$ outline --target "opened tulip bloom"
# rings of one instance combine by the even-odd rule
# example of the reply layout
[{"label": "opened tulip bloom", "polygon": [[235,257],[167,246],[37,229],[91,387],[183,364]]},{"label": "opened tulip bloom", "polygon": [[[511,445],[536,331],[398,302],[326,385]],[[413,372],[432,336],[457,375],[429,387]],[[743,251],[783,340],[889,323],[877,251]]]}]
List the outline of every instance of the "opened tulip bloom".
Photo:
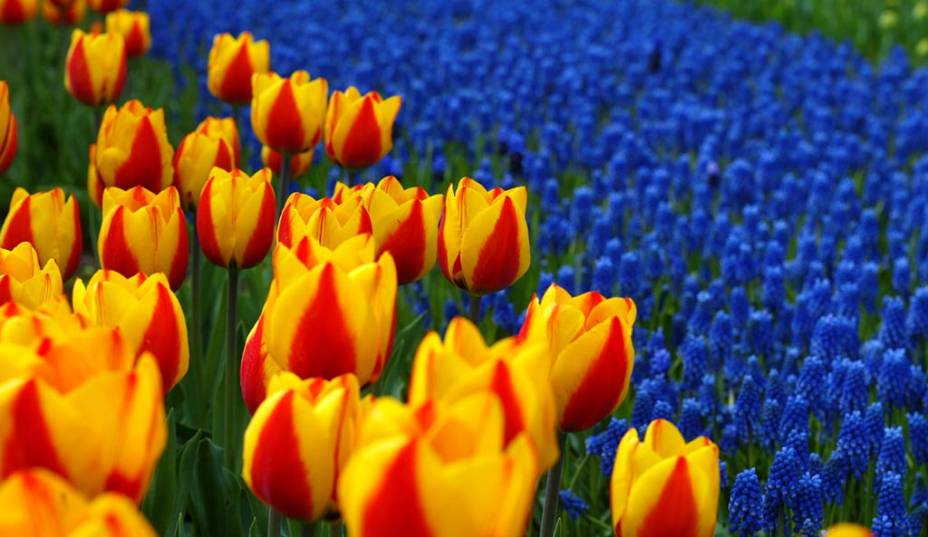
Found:
[{"label": "opened tulip bloom", "polygon": [[252,101],[252,75],[259,73],[268,73],[270,65],[270,47],[266,40],[254,41],[251,33],[244,32],[237,37],[227,33],[219,34],[214,37],[213,44],[208,57],[207,85],[211,94],[221,100],[234,105],[245,105]]},{"label": "opened tulip bloom", "polygon": [[126,55],[131,58],[144,55],[151,47],[150,23],[148,14],[140,11],[136,12],[120,9],[106,14],[106,32],[122,35],[125,42]]},{"label": "opened tulip bloom", "polygon": [[302,193],[293,193],[287,200],[280,215],[277,233],[277,238],[280,243],[288,247],[293,247],[306,237],[313,238],[326,248],[335,248],[345,241],[361,234],[369,234],[373,232],[371,217],[360,196],[340,196],[336,198],[325,198],[317,199]]},{"label": "opened tulip bloom", "polygon": [[23,241],[32,244],[38,254],[40,264],[44,264],[53,259],[60,269],[65,280],[69,279],[77,268],[83,247],[79,207],[73,195],[66,198],[64,191],[60,188],[55,188],[47,192],[41,192],[30,195],[25,189],[18,188],[14,191],[10,204],[10,209],[0,231],[0,247],[11,249]]},{"label": "opened tulip bloom", "polygon": [[189,368],[189,349],[187,329],[183,311],[177,298],[171,290],[163,274],[124,276],[115,271],[99,270],[86,284],[80,279],[75,281],[72,298],[75,313],[83,315],[91,325],[118,328],[130,348],[138,358],[149,352],[157,362],[164,389],[168,391],[183,378]]},{"label": "opened tulip bloom", "polygon": [[406,284],[419,280],[431,270],[437,258],[438,225],[443,206],[442,195],[430,195],[421,187],[404,188],[394,176],[383,177],[376,185],[369,183],[350,188],[340,183],[336,186],[335,200],[357,196],[369,215],[378,253],[389,252],[396,262],[399,284]]},{"label": "opened tulip bloom", "polygon": [[825,537],[874,537],[874,534],[868,529],[862,526],[856,524],[846,523],[841,523],[830,527],[825,533]]},{"label": "opened tulip bloom", "polygon": [[142,187],[135,187],[128,190],[113,187],[107,189],[103,196],[103,219],[98,242],[98,251],[103,268],[116,271],[130,278],[139,272],[149,275],[161,273],[166,275],[172,289],[177,290],[184,281],[189,253],[188,235],[185,216],[180,206],[180,196],[173,186],[156,194]]},{"label": "opened tulip bloom", "polygon": [[9,87],[6,81],[0,80],[0,174],[3,174],[11,165],[16,154],[18,146],[18,128],[16,118],[11,109],[10,100]]},{"label": "opened tulip bloom", "polygon": [[522,329],[517,339],[521,341],[541,341],[548,345],[554,357],[551,373],[551,380],[558,407],[560,428],[565,431],[582,431],[590,428],[614,411],[627,395],[635,356],[631,335],[636,316],[636,304],[629,298],[606,298],[594,291],[573,297],[566,291],[555,284],[547,290],[540,301],[536,297],[530,302]]},{"label": "opened tulip bloom", "polygon": [[326,112],[328,85],[324,78],[311,79],[307,71],[296,71],[288,78],[282,78],[275,73],[259,74],[254,75],[252,80],[253,96],[251,107],[252,128],[259,140],[265,145],[283,154],[290,155],[303,153],[314,147],[320,139]]},{"label": "opened tulip bloom", "polygon": [[31,244],[27,243],[21,243],[11,249],[0,248],[0,304],[14,301],[28,308],[36,308],[58,297],[63,291],[63,284],[60,272],[56,262],[52,259],[41,265],[39,261],[39,256]]},{"label": "opened tulip bloom", "polygon": [[667,536],[712,537],[715,533],[720,485],[718,447],[705,437],[699,437],[687,443],[672,423],[660,419],[650,422],[642,442],[636,429],[629,429],[619,444],[611,480],[612,523],[618,537],[663,537]]},{"label": "opened tulip bloom", "polygon": [[62,26],[74,26],[84,19],[86,12],[86,0],[75,0],[64,5],[57,5],[53,2],[47,1],[42,4],[43,15],[49,23]]},{"label": "opened tulip bloom", "polygon": [[68,92],[76,99],[86,105],[95,106],[116,101],[122,93],[126,77],[127,67],[126,45],[123,36],[117,33],[88,34],[76,28],[72,34],[70,47],[65,61],[65,85]]},{"label": "opened tulip bloom", "polygon": [[0,0],[0,23],[11,25],[24,23],[34,18],[37,12],[39,3],[38,0]]},{"label": "opened tulip bloom", "polygon": [[530,263],[530,247],[527,223],[525,217],[527,194],[525,186],[504,190],[498,187],[488,191],[478,182],[469,178],[462,178],[456,191],[452,185],[447,190],[438,239],[438,259],[442,272],[450,282],[464,290],[477,295],[495,292],[509,287],[527,271]]},{"label": "opened tulip bloom", "polygon": [[0,535],[23,537],[120,537],[130,535],[137,537],[156,537],[155,532],[130,499],[118,494],[105,494],[89,499],[60,477],[46,470],[35,469],[17,472],[0,484],[0,505],[4,505],[4,512],[0,520]]},{"label": "opened tulip bloom", "polygon": [[[293,155],[289,157],[290,165],[287,171],[287,177],[296,178],[301,176],[308,171],[312,163],[314,152],[314,148],[308,151],[303,153]],[[261,156],[264,166],[270,168],[275,175],[280,175],[283,155],[266,146],[262,146]]]},{"label": "opened tulip bloom", "polygon": [[401,97],[395,96],[384,99],[375,90],[362,96],[356,87],[351,86],[345,92],[335,91],[331,97],[325,121],[325,145],[328,156],[339,166],[349,169],[361,169],[373,165],[391,151],[393,142],[392,128],[402,103]]},{"label": "opened tulip bloom", "polygon": [[198,203],[202,189],[214,167],[229,171],[239,166],[240,141],[235,121],[231,118],[221,118],[207,117],[198,126],[196,130],[185,136],[178,146],[174,158],[174,181],[182,195],[184,207],[194,208]]},{"label": "opened tulip bloom", "polygon": [[282,373],[271,382],[269,398],[262,403],[245,431],[243,477],[250,490],[261,500],[285,516],[306,521],[317,520],[329,513],[336,512],[336,487],[340,472],[348,460],[355,441],[356,425],[360,408],[358,382],[353,375],[340,376],[329,381],[318,378],[302,380],[289,373]]},{"label": "opened tulip bloom", "polygon": [[265,168],[250,176],[238,169],[229,172],[215,167],[201,193],[197,214],[197,230],[203,254],[213,263],[224,267],[249,268],[261,262],[267,254],[273,242],[276,204],[269,169]]}]

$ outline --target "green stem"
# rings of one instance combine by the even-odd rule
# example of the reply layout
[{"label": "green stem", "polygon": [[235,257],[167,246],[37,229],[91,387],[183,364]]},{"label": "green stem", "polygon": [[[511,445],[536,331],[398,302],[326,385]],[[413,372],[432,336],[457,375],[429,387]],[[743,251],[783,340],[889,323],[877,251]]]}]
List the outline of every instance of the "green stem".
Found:
[{"label": "green stem", "polygon": [[225,422],[225,448],[227,466],[235,472],[235,461],[237,440],[234,424],[234,410],[239,383],[238,376],[239,357],[236,351],[236,340],[235,336],[238,277],[238,269],[232,264],[228,270],[228,295],[226,333],[226,349],[225,404],[224,412]]},{"label": "green stem", "polygon": [[469,298],[469,318],[474,324],[479,326],[481,319],[480,313],[481,297],[472,294]]},{"label": "green stem", "polygon": [[344,524],[341,520],[337,520],[330,523],[330,537],[345,537],[345,528]]},{"label": "green stem", "polygon": [[201,267],[202,259],[196,222],[194,217],[194,222],[192,234],[192,284],[191,288],[192,302],[192,315],[190,335],[191,340],[192,368],[196,373],[196,386],[200,393],[206,393],[201,384],[203,377],[199,372],[206,362],[203,352],[203,330],[201,288]]},{"label": "green stem", "polygon": [[565,447],[566,433],[558,431],[558,439],[560,455],[557,462],[548,472],[547,477],[540,533],[540,537],[552,537],[554,530],[557,516],[559,496],[559,488],[563,464],[566,457]]},{"label": "green stem", "polygon": [[279,219],[286,200],[287,176],[289,172],[290,164],[290,156],[286,153],[280,153],[281,157],[281,162],[280,171],[278,175],[277,202],[277,215]]},{"label": "green stem", "polygon": [[267,537],[279,537],[281,532],[281,519],[280,514],[272,507],[268,507],[268,522]]},{"label": "green stem", "polygon": [[301,527],[301,537],[312,537],[315,535],[316,523],[304,523]]}]

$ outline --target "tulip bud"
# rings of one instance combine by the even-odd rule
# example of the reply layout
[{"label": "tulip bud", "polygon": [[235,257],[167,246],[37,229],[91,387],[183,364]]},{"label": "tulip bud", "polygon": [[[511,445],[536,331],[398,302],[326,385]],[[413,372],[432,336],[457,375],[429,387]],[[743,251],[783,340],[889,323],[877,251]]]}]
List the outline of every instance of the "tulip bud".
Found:
[{"label": "tulip bud", "polygon": [[539,470],[532,449],[523,434],[508,444],[505,440],[505,409],[491,393],[475,393],[449,405],[433,403],[418,409],[407,407],[387,397],[375,400],[360,423],[356,448],[339,479],[338,496],[341,513],[350,535],[360,537],[399,535],[430,537],[491,535],[501,537],[516,537],[524,534],[533,503]]},{"label": "tulip bud", "polygon": [[0,23],[10,25],[22,24],[30,20],[36,15],[38,8],[38,0],[0,0]]},{"label": "tulip bud", "polygon": [[[303,175],[308,171],[312,163],[314,152],[314,148],[306,152],[290,156],[290,166],[288,170],[288,177],[295,178]],[[275,175],[279,175],[281,171],[282,158],[281,154],[266,146],[262,146],[261,156],[264,166],[271,169]]]},{"label": "tulip bud", "polygon": [[374,164],[384,157],[393,148],[392,126],[403,102],[400,96],[394,96],[384,100],[377,91],[373,91],[361,96],[357,88],[351,86],[345,92],[335,91],[331,96],[325,120],[325,145],[327,154],[335,163],[344,168],[353,169],[365,168]]},{"label": "tulip bud", "polygon": [[122,35],[125,42],[126,55],[131,58],[144,55],[151,48],[151,41],[149,15],[143,11],[136,12],[120,9],[107,14],[105,19],[107,32]]},{"label": "tulip bud", "polygon": [[694,537],[712,537],[715,533],[720,485],[720,472],[717,446],[706,437],[699,437],[687,443],[672,423],[659,419],[653,421],[648,427],[643,441],[639,440],[637,429],[629,429],[619,444],[611,480],[612,523],[618,537],[641,537],[657,535],[688,535]]},{"label": "tulip bud", "polygon": [[359,388],[357,380],[353,375],[340,376],[328,381],[317,377],[303,381],[289,373],[281,373],[270,384],[270,397],[261,404],[245,431],[243,477],[250,490],[260,499],[285,516],[302,520],[316,520],[328,513],[336,511],[336,486],[339,474],[347,461],[354,442],[356,422],[359,410]]},{"label": "tulip bud", "polygon": [[157,362],[165,390],[169,390],[183,378],[189,368],[189,350],[188,337],[184,313],[176,296],[171,291],[163,274],[124,276],[114,271],[98,270],[85,285],[81,279],[75,281],[72,296],[74,311],[83,316],[93,325],[119,329],[135,356],[140,357],[149,352]]},{"label": "tulip bud", "polygon": [[92,10],[105,14],[124,8],[129,2],[129,0],[88,0],[89,5]]},{"label": "tulip bud", "polygon": [[72,2],[67,2],[59,5],[52,1],[47,1],[43,3],[43,15],[48,22],[55,25],[64,26],[74,26],[84,19],[86,12],[86,4],[85,0],[75,0]]},{"label": "tulip bud", "polygon": [[0,174],[3,174],[11,165],[16,153],[18,145],[18,131],[16,118],[12,111],[9,98],[9,87],[6,81],[0,80]]},{"label": "tulip bud", "polygon": [[0,231],[0,247],[10,249],[23,242],[29,242],[36,249],[41,265],[53,259],[58,266],[63,268],[63,279],[68,280],[77,268],[83,248],[79,207],[73,195],[66,199],[64,191],[59,187],[47,192],[41,192],[30,195],[24,188],[17,188],[12,197],[9,211]]},{"label": "tulip bud", "polygon": [[240,144],[237,128],[232,118],[221,119],[208,116],[193,132],[185,136],[178,146],[174,158],[174,181],[182,195],[184,205],[189,208],[196,207],[201,192],[211,171],[215,167],[228,171],[235,169],[239,164]]},{"label": "tulip bud", "polygon": [[200,196],[196,222],[201,249],[208,260],[220,266],[227,267],[249,268],[261,262],[267,254],[273,242],[276,201],[271,183],[271,172],[266,167],[250,177],[241,170],[226,171],[215,167]]},{"label": "tulip bud", "polygon": [[98,106],[104,103],[117,101],[122,92],[125,81],[127,68],[125,42],[121,35],[109,32],[100,34],[85,34],[81,29],[75,29],[72,34],[71,42],[65,62],[65,85],[67,90],[75,99],[89,106]]},{"label": "tulip bud", "polygon": [[874,535],[871,531],[864,527],[856,524],[846,523],[840,523],[830,527],[825,533],[825,537],[873,537]]},{"label": "tulip bud", "polygon": [[4,506],[4,515],[0,521],[0,535],[23,537],[75,537],[79,536],[118,537],[129,535],[140,537],[153,537],[157,535],[135,505],[127,498],[118,494],[102,494],[89,501],[66,481],[53,473],[42,469],[18,471],[0,484],[0,505]]},{"label": "tulip bud", "polygon": [[438,246],[438,261],[444,276],[455,285],[471,293],[480,295],[495,292],[510,286],[527,271],[530,263],[530,247],[527,224],[525,217],[527,194],[525,187],[517,187],[506,191],[498,187],[488,192],[480,183],[469,178],[462,178],[455,193],[454,186],[449,186],[445,199],[444,210],[439,231]]},{"label": "tulip bud", "polygon": [[318,200],[306,194],[293,193],[287,200],[281,212],[278,225],[277,238],[280,243],[288,247],[292,247],[305,237],[311,237],[330,249],[334,248],[349,239],[358,235],[372,233],[372,225],[370,215],[363,205],[361,198],[356,196],[348,196],[337,198],[322,198]]},{"label": "tulip bud", "polygon": [[257,74],[252,77],[253,95],[251,109],[251,120],[254,133],[263,144],[281,153],[296,154],[307,152],[318,143],[326,113],[328,85],[326,79],[318,78],[311,80],[308,71],[296,71],[288,78],[282,78],[275,73]]},{"label": "tulip bud", "polygon": [[267,40],[254,41],[251,33],[243,32],[237,38],[228,33],[218,34],[214,37],[213,44],[208,57],[208,78],[207,83],[210,93],[217,98],[234,105],[246,105],[252,100],[252,75],[268,73],[270,64],[270,49]]},{"label": "tulip bud", "polygon": [[153,110],[144,106],[140,101],[130,100],[118,108],[112,104],[104,114],[95,147],[95,163],[98,175],[106,187],[116,186],[122,189],[140,186],[156,193],[165,189],[172,183],[173,175],[172,157],[173,149],[169,143],[162,109]]},{"label": "tulip bud", "polygon": [[240,382],[243,399],[250,413],[254,414],[267,395],[267,388],[272,378],[282,371],[279,365],[268,356],[264,325],[265,327],[263,310],[255,325],[247,336],[243,351],[240,372]]},{"label": "tulip bud", "polygon": [[61,295],[63,291],[63,285],[61,275],[56,262],[52,259],[46,262],[44,266],[40,265],[38,255],[30,243],[21,243],[11,249],[0,248],[0,305],[12,301],[29,308],[37,308]]},{"label": "tulip bud", "polygon": [[172,290],[178,289],[184,281],[189,252],[189,243],[185,217],[179,203],[179,195],[174,186],[155,194],[140,186],[125,190],[115,187],[107,188],[103,196],[103,222],[99,233],[98,250],[102,267],[130,277],[140,272],[150,276],[159,272],[166,275]]},{"label": "tulip bud", "polygon": [[597,292],[590,292],[574,297],[554,283],[545,293],[540,302],[535,296],[530,303],[517,341],[540,341],[548,345],[554,359],[551,375],[551,380],[558,408],[560,426],[563,431],[582,431],[590,428],[614,411],[627,395],[635,356],[631,337],[636,315],[636,304],[629,298],[605,298]]}]

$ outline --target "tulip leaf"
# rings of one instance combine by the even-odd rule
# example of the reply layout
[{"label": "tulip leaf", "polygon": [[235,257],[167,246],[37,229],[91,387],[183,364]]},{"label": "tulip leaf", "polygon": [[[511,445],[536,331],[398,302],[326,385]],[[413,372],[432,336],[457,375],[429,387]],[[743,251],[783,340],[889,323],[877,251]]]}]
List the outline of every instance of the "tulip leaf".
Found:
[{"label": "tulip leaf", "polygon": [[159,535],[172,535],[177,533],[177,512],[182,511],[185,500],[186,489],[178,487],[177,479],[178,453],[177,436],[175,432],[175,416],[172,409],[167,416],[168,439],[165,449],[153,476],[148,493],[142,506],[143,511],[156,530]]}]

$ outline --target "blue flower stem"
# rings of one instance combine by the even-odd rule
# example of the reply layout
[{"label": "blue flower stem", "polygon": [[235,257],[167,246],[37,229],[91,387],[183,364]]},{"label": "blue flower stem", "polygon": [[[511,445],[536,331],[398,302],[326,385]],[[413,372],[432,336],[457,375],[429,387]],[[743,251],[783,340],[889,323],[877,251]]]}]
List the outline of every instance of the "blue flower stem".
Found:
[{"label": "blue flower stem", "polygon": [[541,525],[539,537],[552,537],[555,529],[558,507],[560,482],[563,465],[566,455],[565,449],[566,433],[559,431],[558,436],[559,457],[556,463],[548,472],[546,480],[546,485],[542,516]]}]

